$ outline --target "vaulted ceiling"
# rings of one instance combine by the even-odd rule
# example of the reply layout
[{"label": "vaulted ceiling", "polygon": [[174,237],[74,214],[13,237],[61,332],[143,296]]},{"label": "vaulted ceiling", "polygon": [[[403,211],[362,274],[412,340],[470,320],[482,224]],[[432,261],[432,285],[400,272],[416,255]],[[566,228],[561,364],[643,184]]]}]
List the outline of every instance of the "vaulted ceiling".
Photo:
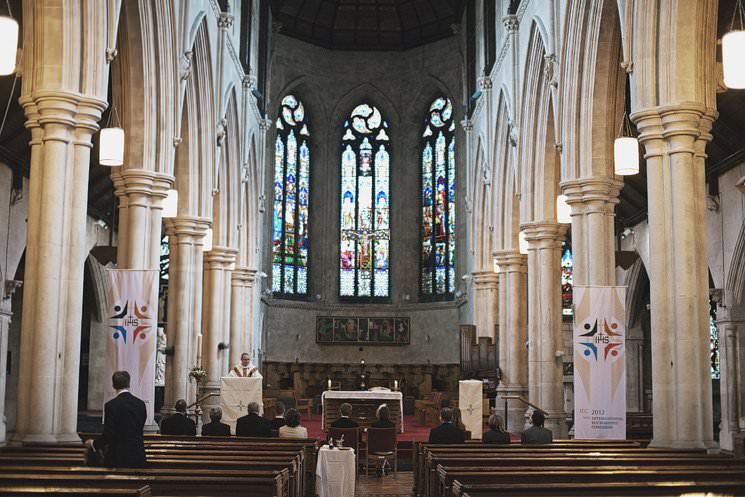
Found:
[{"label": "vaulted ceiling", "polygon": [[465,0],[272,0],[273,21],[281,23],[280,33],[328,48],[350,50],[403,50],[448,37],[453,35],[452,24],[460,24]]}]

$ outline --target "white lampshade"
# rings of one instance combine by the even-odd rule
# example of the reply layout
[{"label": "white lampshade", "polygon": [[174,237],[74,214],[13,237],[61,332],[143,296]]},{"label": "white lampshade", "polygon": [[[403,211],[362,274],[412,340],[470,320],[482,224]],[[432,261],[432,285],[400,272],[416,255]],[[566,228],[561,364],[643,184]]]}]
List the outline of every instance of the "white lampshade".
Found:
[{"label": "white lampshade", "polygon": [[567,196],[562,194],[557,196],[556,201],[556,208],[557,222],[564,224],[571,223],[571,210],[569,205],[567,202]]},{"label": "white lampshade", "polygon": [[162,218],[173,218],[177,216],[178,202],[178,191],[174,189],[169,189],[167,192],[167,196],[163,204],[163,209]]},{"label": "white lampshade", "polygon": [[19,25],[13,18],[5,16],[0,16],[0,75],[7,75],[15,73],[17,49],[19,30]]},{"label": "white lampshade", "polygon": [[213,230],[210,228],[208,228],[205,235],[203,243],[203,252],[207,252],[212,250],[213,242]]},{"label": "white lampshade", "polygon": [[620,137],[615,140],[614,147],[614,164],[615,174],[620,175],[633,175],[639,173],[639,151],[638,140],[633,137]]},{"label": "white lampshade", "polygon": [[494,258],[493,261],[493,272],[495,273],[499,273],[500,269],[497,258]]},{"label": "white lampshade", "polygon": [[528,254],[528,243],[526,239],[525,233],[521,230],[519,233],[519,252],[522,254]]},{"label": "white lampshade", "polygon": [[743,59],[745,52],[745,31],[741,30],[727,32],[722,38],[722,59],[724,79],[724,83],[728,88],[737,89],[745,89],[745,62]]},{"label": "white lampshade", "polygon": [[100,133],[99,152],[99,163],[104,166],[120,166],[123,164],[124,148],[124,129],[116,127],[114,128],[103,128]]}]

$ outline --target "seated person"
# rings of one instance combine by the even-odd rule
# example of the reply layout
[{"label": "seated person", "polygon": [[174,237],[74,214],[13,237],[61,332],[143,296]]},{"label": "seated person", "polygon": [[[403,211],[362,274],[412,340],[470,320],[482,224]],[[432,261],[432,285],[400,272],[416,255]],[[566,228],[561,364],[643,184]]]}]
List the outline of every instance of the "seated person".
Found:
[{"label": "seated person", "polygon": [[378,428],[392,428],[396,426],[390,419],[390,410],[386,403],[382,403],[378,408],[376,412],[376,416],[377,420],[371,424],[371,427]]},{"label": "seated person", "polygon": [[461,410],[457,407],[453,408],[452,407],[453,415],[453,425],[459,429],[465,432],[466,428],[462,420],[462,414]]},{"label": "seated person", "polygon": [[286,424],[279,428],[279,438],[289,438],[308,439],[308,433],[306,428],[300,425],[300,415],[298,411],[292,408],[287,410],[284,417]]},{"label": "seated person", "polygon": [[352,405],[348,403],[342,403],[340,407],[340,413],[341,417],[336,420],[329,425],[334,428],[355,428],[359,427],[359,424],[351,418],[352,412]]},{"label": "seated person", "polygon": [[210,409],[209,415],[212,422],[203,425],[202,430],[202,436],[231,436],[230,425],[220,422],[223,414],[221,407],[215,407]]},{"label": "seated person", "polygon": [[174,408],[176,412],[161,421],[160,433],[164,435],[196,435],[196,423],[187,417],[186,416],[186,409],[187,405],[185,399],[180,399],[175,402]]},{"label": "seated person", "polygon": [[254,375],[259,376],[257,368],[251,361],[250,355],[244,351],[241,355],[240,363],[236,365],[230,370],[229,375],[232,377],[253,377]]},{"label": "seated person", "polygon": [[283,403],[278,401],[274,407],[274,417],[270,423],[272,430],[278,430],[286,424],[285,415],[285,407]]},{"label": "seated person", "polygon": [[463,443],[465,439],[465,432],[453,425],[453,412],[451,408],[447,407],[443,407],[440,412],[440,417],[442,424],[430,430],[429,443],[442,444],[452,444]]},{"label": "seated person", "polygon": [[271,423],[259,415],[259,404],[256,402],[250,402],[247,407],[248,414],[239,418],[236,423],[236,436],[255,437],[271,437]]},{"label": "seated person", "polygon": [[526,444],[548,444],[552,443],[552,434],[551,430],[544,428],[545,416],[543,412],[536,410],[532,415],[531,419],[533,426],[521,433],[521,443]]},{"label": "seated person", "polygon": [[492,413],[488,420],[489,430],[483,434],[483,438],[482,439],[483,443],[500,444],[510,444],[510,435],[505,431],[501,416]]}]

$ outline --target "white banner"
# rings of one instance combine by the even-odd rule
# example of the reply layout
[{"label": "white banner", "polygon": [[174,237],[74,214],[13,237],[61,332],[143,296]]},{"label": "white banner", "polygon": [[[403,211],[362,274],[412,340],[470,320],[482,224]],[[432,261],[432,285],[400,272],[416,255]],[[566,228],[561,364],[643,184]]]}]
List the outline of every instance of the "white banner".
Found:
[{"label": "white banner", "polygon": [[625,354],[625,287],[573,287],[573,297],[575,314],[574,331],[574,430],[576,439],[626,439],[626,377]]},{"label": "white banner", "polygon": [[119,270],[109,269],[108,274],[109,281],[107,298],[108,322],[107,356],[105,371],[104,403],[116,396],[111,383],[111,376],[115,371],[124,370],[128,371],[131,377],[130,392],[145,402],[147,409],[147,424],[153,424],[156,346],[157,342],[157,306],[158,272],[154,270]]}]

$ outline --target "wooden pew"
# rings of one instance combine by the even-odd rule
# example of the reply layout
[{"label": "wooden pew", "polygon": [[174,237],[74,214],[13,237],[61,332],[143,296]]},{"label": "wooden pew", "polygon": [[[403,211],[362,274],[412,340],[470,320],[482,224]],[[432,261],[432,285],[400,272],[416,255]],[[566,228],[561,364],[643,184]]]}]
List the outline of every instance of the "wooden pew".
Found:
[{"label": "wooden pew", "polygon": [[128,489],[124,488],[98,489],[100,488],[82,488],[78,486],[41,486],[32,481],[25,485],[0,485],[0,495],[7,496],[40,497],[45,497],[51,495],[55,496],[76,497],[151,497],[151,491],[149,486]]}]

